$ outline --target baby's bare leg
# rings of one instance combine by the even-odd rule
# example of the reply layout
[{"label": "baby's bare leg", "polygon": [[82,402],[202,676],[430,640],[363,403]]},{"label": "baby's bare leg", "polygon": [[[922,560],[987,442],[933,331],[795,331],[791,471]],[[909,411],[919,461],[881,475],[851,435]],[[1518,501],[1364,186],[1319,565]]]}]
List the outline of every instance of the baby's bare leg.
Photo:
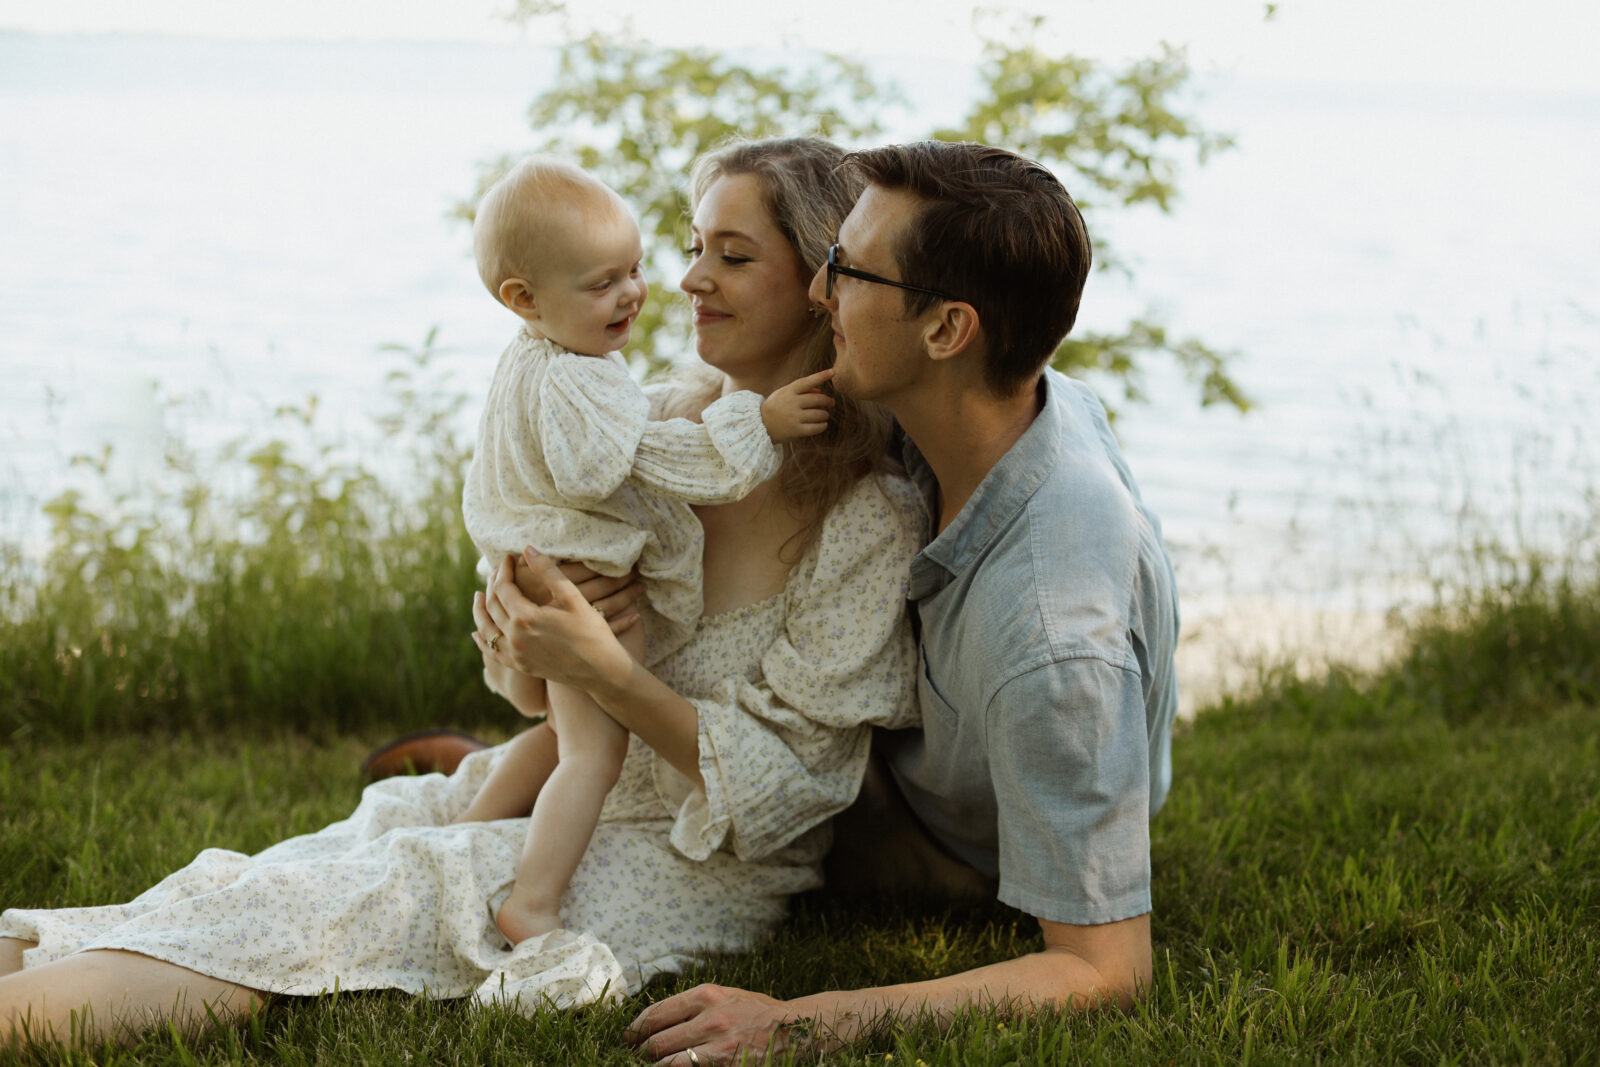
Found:
[{"label": "baby's bare leg", "polygon": [[[589,844],[607,793],[616,783],[627,751],[628,734],[583,691],[552,683],[549,687],[550,708],[559,747],[559,760],[535,803],[515,883],[510,894],[495,916],[498,927],[513,944],[560,927],[559,903]],[[643,635],[630,631],[622,643],[637,658],[643,658]]]},{"label": "baby's bare leg", "polygon": [[34,1038],[65,1040],[73,1033],[73,1015],[77,1013],[76,1032],[95,1042],[109,1037],[130,1038],[170,1021],[186,1029],[205,1026],[212,1016],[225,1023],[245,1016],[264,1003],[265,994],[136,953],[113,950],[94,950],[74,954],[30,970],[0,978],[0,1049],[25,1031]]},{"label": "baby's bare leg", "polygon": [[537,797],[557,763],[557,740],[547,721],[528,729],[512,739],[503,755],[465,811],[454,820],[458,823],[486,821],[524,816],[532,811]]}]

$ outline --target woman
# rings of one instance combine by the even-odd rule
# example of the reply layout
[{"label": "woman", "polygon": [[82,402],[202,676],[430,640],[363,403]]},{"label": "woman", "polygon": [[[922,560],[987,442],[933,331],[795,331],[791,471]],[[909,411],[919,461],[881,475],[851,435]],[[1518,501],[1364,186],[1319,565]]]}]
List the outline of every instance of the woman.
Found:
[{"label": "woman", "polygon": [[[393,987],[440,997],[478,996],[573,1005],[635,989],[698,953],[746,949],[782,919],[789,894],[815,886],[829,817],[849,803],[864,771],[870,724],[903,725],[912,713],[912,647],[903,616],[903,577],[925,521],[911,486],[881,470],[889,438],[886,417],[840,399],[828,433],[795,445],[778,476],[741,502],[698,510],[705,530],[705,615],[689,644],[648,672],[626,656],[608,623],[550,561],[532,555],[529,581],[542,607],[516,594],[509,562],[473,607],[486,666],[515,694],[515,672],[579,684],[634,735],[620,781],[562,906],[563,930],[504,951],[495,938],[490,908],[510,880],[523,832],[523,820],[451,825],[495,763],[500,749],[473,754],[453,775],[392,779],[370,787],[352,818],[249,857],[212,850],[126,906],[0,914],[0,1036],[25,1013],[64,1032],[68,1012],[89,1003],[102,1033],[114,1014],[144,1027],[163,1017],[186,1022],[245,1014],[267,993]],[[811,311],[805,290],[856,193],[837,172],[840,150],[817,139],[731,145],[699,161],[693,174],[694,258],[681,284],[693,303],[697,348],[707,372],[654,394],[661,414],[692,415],[725,390],[769,390],[832,363],[831,333]]]}]

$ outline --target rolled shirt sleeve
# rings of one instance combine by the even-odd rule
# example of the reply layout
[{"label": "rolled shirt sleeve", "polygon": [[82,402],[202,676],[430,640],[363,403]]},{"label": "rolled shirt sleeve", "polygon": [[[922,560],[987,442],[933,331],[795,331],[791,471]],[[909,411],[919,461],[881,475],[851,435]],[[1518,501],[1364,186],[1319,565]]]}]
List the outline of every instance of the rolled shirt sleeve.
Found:
[{"label": "rolled shirt sleeve", "polygon": [[780,633],[763,654],[758,679],[726,679],[713,700],[698,700],[700,764],[705,790],[683,790],[681,776],[657,759],[658,792],[676,815],[670,842],[687,857],[700,860],[724,846],[746,861],[777,851],[848,805],[856,794],[867,761],[871,725],[908,726],[917,720],[913,688],[914,650],[905,613],[906,566],[917,548],[921,506],[907,483],[888,476],[863,479],[829,515],[816,542],[791,574],[785,593],[786,617]]},{"label": "rolled shirt sleeve", "polygon": [[986,713],[986,733],[998,818],[999,899],[1030,914],[1054,921],[1089,925],[1113,921],[1150,911],[1149,819],[1150,784],[1144,695],[1139,673],[1092,655],[1050,664],[1017,677],[997,692]]}]

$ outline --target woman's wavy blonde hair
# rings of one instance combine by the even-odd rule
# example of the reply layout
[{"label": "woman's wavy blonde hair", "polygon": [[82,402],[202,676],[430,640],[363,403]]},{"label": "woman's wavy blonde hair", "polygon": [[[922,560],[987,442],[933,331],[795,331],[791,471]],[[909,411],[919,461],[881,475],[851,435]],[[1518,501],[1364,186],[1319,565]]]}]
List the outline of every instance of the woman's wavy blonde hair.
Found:
[{"label": "woman's wavy blonde hair", "polygon": [[[844,150],[820,137],[731,141],[698,157],[691,170],[691,212],[719,178],[748,175],[758,180],[769,214],[801,260],[809,277],[822,267],[839,228],[864,187],[864,182],[842,166]],[[826,516],[857,481],[890,465],[889,448],[893,424],[887,411],[875,403],[856,401],[833,392],[836,401],[826,433],[789,442],[778,483],[787,501],[805,516],[805,526],[784,550],[798,559],[819,533]],[[830,319],[818,313],[806,345],[800,377],[831,367],[835,356]]]}]

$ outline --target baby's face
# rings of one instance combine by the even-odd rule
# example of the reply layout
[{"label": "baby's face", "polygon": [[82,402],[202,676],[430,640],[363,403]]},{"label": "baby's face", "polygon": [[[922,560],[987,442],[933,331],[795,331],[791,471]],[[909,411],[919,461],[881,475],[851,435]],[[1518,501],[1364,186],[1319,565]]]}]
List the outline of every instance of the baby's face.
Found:
[{"label": "baby's face", "polygon": [[641,270],[642,246],[638,226],[626,211],[620,209],[589,213],[560,228],[560,236],[548,243],[549,256],[536,282],[537,328],[547,339],[580,354],[599,355],[623,348],[630,338],[631,328],[649,291]]}]

